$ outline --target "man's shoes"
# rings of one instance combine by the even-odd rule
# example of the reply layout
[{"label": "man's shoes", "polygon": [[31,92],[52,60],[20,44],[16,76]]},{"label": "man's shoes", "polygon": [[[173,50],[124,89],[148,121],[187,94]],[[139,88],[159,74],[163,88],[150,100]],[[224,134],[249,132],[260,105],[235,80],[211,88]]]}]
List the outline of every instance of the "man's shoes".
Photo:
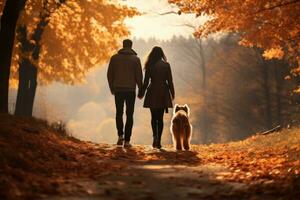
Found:
[{"label": "man's shoes", "polygon": [[124,146],[124,148],[128,148],[132,147],[132,146],[129,141],[125,141]]},{"label": "man's shoes", "polygon": [[159,139],[158,138],[156,148],[161,149],[162,148],[161,144],[161,140]]},{"label": "man's shoes", "polygon": [[156,148],[161,149],[162,147],[160,143],[158,143]]},{"label": "man's shoes", "polygon": [[117,145],[123,145],[124,141],[124,137],[123,136],[119,136],[117,143]]},{"label": "man's shoes", "polygon": [[154,136],[153,141],[152,147],[154,148],[158,148],[157,145],[157,138],[155,137]]},{"label": "man's shoes", "polygon": [[156,148],[161,149],[162,148],[161,143],[161,139],[162,138],[158,137],[156,143]]}]

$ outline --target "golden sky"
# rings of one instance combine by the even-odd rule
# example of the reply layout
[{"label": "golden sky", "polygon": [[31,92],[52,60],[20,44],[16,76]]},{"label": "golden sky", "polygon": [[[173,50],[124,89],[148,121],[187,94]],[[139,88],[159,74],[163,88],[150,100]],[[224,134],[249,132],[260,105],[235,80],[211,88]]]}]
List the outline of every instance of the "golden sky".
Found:
[{"label": "golden sky", "polygon": [[144,15],[135,17],[126,21],[126,22],[130,29],[133,37],[135,37],[147,39],[153,37],[160,39],[169,39],[174,36],[183,36],[188,37],[192,35],[193,29],[183,25],[186,24],[196,25],[202,23],[204,18],[200,19],[200,18],[196,19],[194,14],[184,15],[171,14],[165,15],[160,15],[160,13],[165,13],[171,11],[176,11],[179,9],[174,6],[169,4],[167,0],[119,0],[120,4],[125,4],[129,6],[135,7],[141,12],[145,13]]}]

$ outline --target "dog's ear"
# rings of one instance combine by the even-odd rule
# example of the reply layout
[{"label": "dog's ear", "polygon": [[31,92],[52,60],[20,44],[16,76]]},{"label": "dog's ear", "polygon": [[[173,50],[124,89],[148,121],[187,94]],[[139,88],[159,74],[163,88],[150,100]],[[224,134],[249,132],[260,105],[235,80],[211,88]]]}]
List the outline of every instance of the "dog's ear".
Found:
[{"label": "dog's ear", "polygon": [[182,107],[184,107],[184,110],[187,114],[189,117],[190,111],[190,110],[187,104],[186,104]]},{"label": "dog's ear", "polygon": [[173,110],[173,114],[176,114],[174,113],[178,112],[179,108],[179,105],[177,104],[176,103]]}]

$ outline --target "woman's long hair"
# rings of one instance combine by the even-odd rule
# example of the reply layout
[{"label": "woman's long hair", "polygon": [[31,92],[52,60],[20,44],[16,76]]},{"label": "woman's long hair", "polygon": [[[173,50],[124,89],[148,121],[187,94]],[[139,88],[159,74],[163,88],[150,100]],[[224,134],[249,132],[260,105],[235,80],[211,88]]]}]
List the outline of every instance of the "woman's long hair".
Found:
[{"label": "woman's long hair", "polygon": [[156,46],[154,47],[153,48],[149,54],[145,63],[145,70],[148,70],[153,66],[160,60],[163,59],[161,60],[167,61],[167,59],[161,47]]}]

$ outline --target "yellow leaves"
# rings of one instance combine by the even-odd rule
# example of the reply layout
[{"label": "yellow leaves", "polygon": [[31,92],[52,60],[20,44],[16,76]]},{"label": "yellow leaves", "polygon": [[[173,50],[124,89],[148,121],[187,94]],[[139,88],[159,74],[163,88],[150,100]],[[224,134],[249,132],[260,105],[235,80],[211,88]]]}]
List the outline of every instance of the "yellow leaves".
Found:
[{"label": "yellow leaves", "polygon": [[[146,186],[145,180],[155,183],[162,180],[170,185],[184,189],[197,187],[197,192],[208,186],[213,188],[212,192],[219,191],[219,193],[227,186],[223,192],[232,194],[233,199],[243,199],[253,193],[255,198],[260,194],[274,195],[274,189],[280,194],[294,190],[298,185],[300,166],[300,133],[298,128],[292,132],[282,132],[282,140],[279,135],[257,136],[257,140],[249,139],[245,141],[222,144],[204,145],[192,145],[192,151],[174,152],[169,145],[163,151],[153,150],[150,146],[136,145],[129,149],[106,144],[96,144],[89,142],[84,142],[60,135],[44,123],[31,119],[12,118],[12,116],[2,116],[0,121],[2,129],[11,134],[0,134],[0,142],[2,154],[6,165],[0,169],[3,171],[1,178],[8,178],[7,183],[17,184],[19,188],[26,188],[21,191],[35,196],[39,192],[49,192],[53,186],[57,187],[66,184],[67,188],[72,188],[72,183],[76,183],[80,180],[87,181],[93,179],[99,182],[98,186],[111,185],[114,191],[118,188],[124,188],[127,183],[137,187],[132,189],[139,189]],[[77,195],[78,188],[76,185],[77,190],[67,193],[61,187],[56,195]],[[216,198],[209,198],[205,193],[204,199],[222,199],[232,197],[223,195]],[[92,188],[87,188],[86,193],[93,194]],[[278,138],[283,143],[278,145]],[[255,191],[253,186],[260,187]],[[297,196],[288,196],[292,199]],[[245,184],[246,188],[240,187]],[[16,174],[18,181],[14,178]],[[203,182],[208,184],[203,186]],[[40,190],[36,190],[37,186]],[[281,196],[284,199],[289,199]]]},{"label": "yellow leaves", "polygon": [[287,4],[283,3],[280,1],[266,0],[262,1],[252,0],[238,0],[234,1],[230,0],[217,1],[205,0],[200,1],[194,0],[169,0],[169,3],[177,5],[181,12],[186,13],[194,12],[197,16],[202,15],[210,16],[208,17],[206,22],[193,34],[197,37],[206,37],[211,34],[228,32],[240,34],[241,40],[239,44],[249,47],[253,47],[254,46],[265,49],[264,56],[267,59],[277,58],[278,59],[287,58],[290,64],[298,63],[296,67],[300,67],[299,49],[300,51],[300,39],[299,35],[300,29],[300,9],[299,2],[293,1]]},{"label": "yellow leaves", "polygon": [[292,74],[296,76],[299,75],[300,75],[300,63],[299,66],[291,71]]},{"label": "yellow leaves", "polygon": [[17,88],[18,86],[18,80],[14,79],[10,79],[9,82],[10,89],[11,88]]},{"label": "yellow leaves", "polygon": [[300,93],[300,86],[298,86],[297,89],[296,89],[292,92],[299,93]]},{"label": "yellow leaves", "polygon": [[297,37],[297,35],[299,35],[300,30],[296,28],[289,31],[290,38],[291,37]]},{"label": "yellow leaves", "polygon": [[227,166],[230,172],[216,174],[216,178],[219,180],[231,180],[245,182],[256,180],[263,180],[268,179],[281,180],[291,178],[300,171],[300,144],[299,142],[300,138],[299,129],[294,129],[296,130],[285,133],[269,135],[264,137],[262,136],[256,136],[254,140],[250,138],[243,141],[230,143],[226,145],[221,144],[217,144],[204,147],[199,146],[194,147],[199,154],[199,158],[203,164],[209,164],[213,163]]},{"label": "yellow leaves", "polygon": [[[47,84],[53,81],[58,81],[72,84],[82,82],[87,71],[97,65],[107,62],[110,56],[115,53],[120,44],[120,40],[130,33],[124,23],[125,18],[139,14],[136,10],[128,7],[115,4],[105,0],[97,0],[81,1],[69,0],[59,6],[56,1],[50,0],[47,9],[51,10],[51,14],[41,8],[44,1],[38,0],[28,0],[26,6],[20,21],[21,24],[26,24],[29,33],[28,40],[37,28],[38,23],[42,20],[41,16],[48,16],[48,21],[42,34],[42,39],[39,44],[34,45],[41,45],[41,51],[37,66],[39,69],[39,83],[43,84]],[[17,45],[14,56],[12,75],[11,78],[17,80],[17,68],[19,59],[20,49]]]},{"label": "yellow leaves", "polygon": [[0,0],[0,18],[2,15],[3,9],[5,4],[4,1],[5,0]]},{"label": "yellow leaves", "polygon": [[242,38],[239,42],[240,45],[248,47],[253,47],[253,43],[248,40],[247,40],[243,38],[243,40]]},{"label": "yellow leaves", "polygon": [[273,47],[275,48],[271,48],[264,51],[263,56],[267,59],[269,60],[274,58],[278,59],[282,59],[284,55],[284,53],[281,47]]},{"label": "yellow leaves", "polygon": [[233,175],[229,172],[221,172],[216,174],[216,179],[219,180],[223,180],[224,178]]}]

